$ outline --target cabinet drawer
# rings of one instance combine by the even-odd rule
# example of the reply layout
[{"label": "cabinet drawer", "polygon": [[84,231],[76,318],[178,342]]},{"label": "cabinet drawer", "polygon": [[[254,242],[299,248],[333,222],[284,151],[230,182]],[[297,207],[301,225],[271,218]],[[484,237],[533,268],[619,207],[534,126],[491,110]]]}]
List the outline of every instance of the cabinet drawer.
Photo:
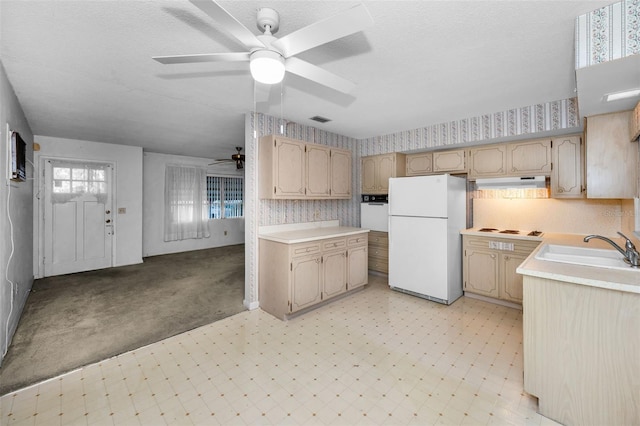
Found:
[{"label": "cabinet drawer", "polygon": [[321,245],[320,242],[315,242],[313,243],[309,243],[297,244],[292,246],[292,254],[295,256],[320,252]]},{"label": "cabinet drawer", "polygon": [[347,238],[347,243],[348,247],[358,246],[362,245],[366,245],[368,241],[367,235],[365,234],[360,234],[348,237]]},{"label": "cabinet drawer", "polygon": [[[538,241],[528,241],[513,239],[486,237],[464,236],[464,248],[491,250],[496,250],[497,252],[529,254],[541,243]],[[497,244],[491,245],[492,242]]]},{"label": "cabinet drawer", "polygon": [[388,247],[389,242],[388,241],[388,233],[379,231],[370,231],[368,240],[370,247],[376,246],[383,247]]},{"label": "cabinet drawer", "polygon": [[324,240],[322,244],[323,250],[329,250],[341,248],[345,248],[346,246],[346,240],[343,238],[339,238],[337,239],[333,239],[325,241]]},{"label": "cabinet drawer", "polygon": [[374,257],[369,257],[368,260],[368,269],[375,271],[384,273],[388,273],[388,261],[386,260]]},{"label": "cabinet drawer", "polygon": [[369,256],[388,260],[388,248],[374,247],[369,247]]}]

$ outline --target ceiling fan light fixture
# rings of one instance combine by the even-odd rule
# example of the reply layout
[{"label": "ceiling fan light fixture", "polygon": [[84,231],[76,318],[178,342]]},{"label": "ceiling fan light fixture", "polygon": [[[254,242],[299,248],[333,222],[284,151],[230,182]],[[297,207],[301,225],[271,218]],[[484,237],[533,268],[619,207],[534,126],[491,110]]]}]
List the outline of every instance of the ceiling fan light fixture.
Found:
[{"label": "ceiling fan light fixture", "polygon": [[268,50],[259,50],[251,54],[250,61],[250,69],[252,77],[258,82],[266,84],[275,84],[281,82],[284,76],[285,72],[284,58],[279,53]]}]

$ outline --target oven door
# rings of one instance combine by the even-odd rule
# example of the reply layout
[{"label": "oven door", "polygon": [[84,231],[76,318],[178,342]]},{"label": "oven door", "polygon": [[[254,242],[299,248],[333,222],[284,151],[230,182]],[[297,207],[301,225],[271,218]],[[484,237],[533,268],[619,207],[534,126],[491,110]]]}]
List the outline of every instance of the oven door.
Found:
[{"label": "oven door", "polygon": [[370,202],[368,203],[361,203],[361,227],[366,229],[384,232],[388,232],[389,203],[375,202]]}]

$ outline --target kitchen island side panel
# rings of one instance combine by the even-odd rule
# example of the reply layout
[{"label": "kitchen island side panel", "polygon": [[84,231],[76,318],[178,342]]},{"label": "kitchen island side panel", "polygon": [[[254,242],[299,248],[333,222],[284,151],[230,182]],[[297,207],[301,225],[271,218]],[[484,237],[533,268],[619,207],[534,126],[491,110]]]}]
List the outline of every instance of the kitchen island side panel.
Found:
[{"label": "kitchen island side panel", "polygon": [[524,275],[523,316],[524,391],[539,398],[539,413],[565,425],[614,425],[638,424],[640,417],[640,342],[638,335],[640,328],[640,294],[600,288]]}]

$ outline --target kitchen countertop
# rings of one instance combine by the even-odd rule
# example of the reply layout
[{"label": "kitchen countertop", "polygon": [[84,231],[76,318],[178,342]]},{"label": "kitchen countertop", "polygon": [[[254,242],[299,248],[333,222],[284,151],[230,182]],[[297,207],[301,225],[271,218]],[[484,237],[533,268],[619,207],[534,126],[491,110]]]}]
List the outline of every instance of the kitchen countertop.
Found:
[{"label": "kitchen countertop", "polygon": [[543,241],[545,236],[545,232],[540,236],[531,236],[525,235],[530,231],[524,231],[520,234],[510,234],[500,233],[496,231],[492,232],[480,232],[479,229],[481,228],[471,228],[460,231],[461,234],[466,235],[471,235],[484,237],[513,239],[531,241]]},{"label": "kitchen countertop", "polygon": [[[544,232],[541,236],[527,236],[525,231],[521,234],[503,234],[496,232],[479,232],[479,228],[471,228],[460,231],[461,235],[471,235],[489,238],[498,238],[513,239],[525,241],[537,241],[542,242],[516,270],[520,274],[590,286],[635,293],[640,293],[640,269],[629,268],[629,270],[623,270],[579,265],[536,259],[536,255],[546,244],[552,244],[614,250],[610,245],[603,241],[595,239],[586,244],[583,240],[586,235],[555,233]],[[620,238],[611,238],[618,244],[624,247],[624,240]]]},{"label": "kitchen countertop", "polygon": [[[591,240],[588,244],[583,241],[585,235],[550,233],[544,233],[543,242],[534,251],[516,270],[520,274],[589,286],[634,293],[640,293],[640,269],[629,267],[629,270],[624,270],[578,265],[535,259],[536,254],[547,244],[553,244],[593,248],[614,249],[608,244],[598,240]],[[616,243],[621,244],[623,239],[613,239]]]},{"label": "kitchen countertop", "polygon": [[311,222],[299,224],[281,225],[261,227],[258,238],[286,244],[292,244],[337,237],[341,237],[369,232],[369,230],[363,228],[339,226],[337,221],[326,221],[322,222]]}]

